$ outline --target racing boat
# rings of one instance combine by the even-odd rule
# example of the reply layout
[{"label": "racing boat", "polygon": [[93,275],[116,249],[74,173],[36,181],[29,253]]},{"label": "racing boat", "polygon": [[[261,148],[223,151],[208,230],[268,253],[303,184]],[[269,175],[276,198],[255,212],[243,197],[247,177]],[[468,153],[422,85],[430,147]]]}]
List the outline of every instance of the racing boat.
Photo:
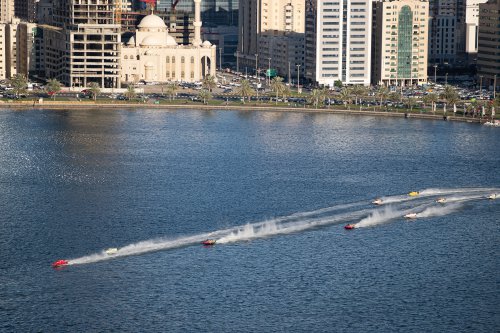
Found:
[{"label": "racing boat", "polygon": [[408,219],[413,219],[417,218],[417,213],[410,213],[403,216]]},{"label": "racing boat", "polygon": [[413,192],[409,192],[408,195],[411,196],[418,196],[419,194],[419,192],[417,191],[411,191]]},{"label": "racing boat", "polygon": [[446,198],[440,197],[442,198],[439,198],[435,201],[438,203],[444,204],[446,202]]},{"label": "racing boat", "polygon": [[356,228],[355,224],[348,224],[343,227],[347,230],[351,230]]},{"label": "racing boat", "polygon": [[117,253],[118,252],[118,248],[109,248],[105,250],[105,253],[109,255],[112,255]]},{"label": "racing boat", "polygon": [[493,200],[498,198],[498,195],[496,194],[490,194],[488,197],[488,199]]},{"label": "racing boat", "polygon": [[54,268],[58,268],[66,266],[69,264],[68,260],[66,260],[60,259],[62,260],[58,260],[53,263],[52,262],[52,267]]},{"label": "racing boat", "polygon": [[372,200],[372,204],[379,205],[381,205],[383,203],[382,199],[379,198],[375,199],[373,202]]},{"label": "racing boat", "polygon": [[203,241],[202,240],[202,244],[206,246],[210,246],[215,244],[216,242],[216,240],[214,239],[207,239]]}]

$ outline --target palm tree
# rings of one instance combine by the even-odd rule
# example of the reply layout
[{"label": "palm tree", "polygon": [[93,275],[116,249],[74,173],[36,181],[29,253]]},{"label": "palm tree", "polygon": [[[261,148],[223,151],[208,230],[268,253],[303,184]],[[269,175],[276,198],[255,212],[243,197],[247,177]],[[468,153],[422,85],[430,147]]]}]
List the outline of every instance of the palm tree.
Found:
[{"label": "palm tree", "polygon": [[432,109],[433,113],[435,113],[435,109],[434,106],[436,102],[437,102],[439,98],[438,97],[435,93],[431,93],[426,95],[423,98],[424,103],[429,103],[431,107],[431,111]]},{"label": "palm tree", "polygon": [[313,104],[315,108],[319,108],[317,107],[324,102],[325,96],[325,90],[323,89],[313,89],[311,93],[308,98],[308,102],[311,104]]},{"label": "palm tree", "polygon": [[206,75],[203,80],[202,83],[203,88],[204,88],[210,92],[217,86],[217,84],[214,77],[210,75]]},{"label": "palm tree", "polygon": [[383,103],[383,101],[386,100],[389,95],[390,92],[388,88],[382,85],[380,85],[376,93],[380,100],[380,107],[379,107],[381,110]]},{"label": "palm tree", "polygon": [[339,96],[346,106],[351,103],[352,99],[351,96],[351,89],[347,87],[343,87],[340,92],[340,94]]},{"label": "palm tree", "polygon": [[177,92],[178,86],[175,82],[172,82],[167,84],[166,89],[167,94],[170,96],[170,100],[172,100],[175,95],[176,90]]},{"label": "palm tree", "polygon": [[283,100],[286,101],[287,101],[287,97],[290,96],[291,92],[291,90],[289,86],[285,85],[284,84],[282,92]]},{"label": "palm tree", "polygon": [[199,92],[198,97],[203,100],[203,104],[207,104],[207,100],[211,99],[212,97],[212,96],[211,92],[205,89],[204,89]]},{"label": "palm tree", "polygon": [[25,93],[27,89],[27,81],[26,77],[22,74],[16,74],[11,78],[10,82],[13,89],[14,94],[18,97],[20,96],[18,95]]},{"label": "palm tree", "polygon": [[451,85],[447,85],[444,87],[444,91],[440,94],[440,98],[444,100],[447,105],[454,104],[458,101],[460,100],[460,98],[454,87],[450,86]]},{"label": "palm tree", "polygon": [[97,97],[100,92],[100,88],[98,83],[94,82],[90,82],[88,86],[89,88],[90,93],[94,100],[95,102],[97,98]]},{"label": "palm tree", "polygon": [[283,81],[283,78],[276,76],[271,81],[271,85],[270,83],[271,90],[275,92],[276,94],[276,105],[278,100],[278,95],[282,92],[285,86],[284,85],[282,81]]},{"label": "palm tree", "polygon": [[127,88],[127,90],[124,94],[125,97],[129,100],[130,100],[136,97],[136,93],[135,89],[133,85],[129,85]]},{"label": "palm tree", "polygon": [[358,102],[358,98],[364,96],[366,93],[366,87],[362,85],[354,85],[351,89],[351,93],[355,98],[355,103],[357,106]]},{"label": "palm tree", "polygon": [[61,88],[61,83],[56,79],[50,79],[47,83],[45,87],[45,90],[48,95],[52,96],[52,97],[55,101],[56,94],[60,92]]},{"label": "palm tree", "polygon": [[248,97],[248,101],[250,101],[250,97],[255,93],[254,89],[252,88],[250,82],[247,80],[245,79],[241,81],[241,85],[238,88],[236,92],[243,98],[243,103],[245,103],[245,97]]}]

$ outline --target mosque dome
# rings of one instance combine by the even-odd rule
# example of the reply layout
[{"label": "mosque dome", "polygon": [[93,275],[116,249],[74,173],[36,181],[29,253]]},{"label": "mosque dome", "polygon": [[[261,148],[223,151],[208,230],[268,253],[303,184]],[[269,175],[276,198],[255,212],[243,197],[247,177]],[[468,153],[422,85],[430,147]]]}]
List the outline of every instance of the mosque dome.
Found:
[{"label": "mosque dome", "polygon": [[206,47],[207,48],[212,46],[212,44],[207,40],[202,43],[202,47]]},{"label": "mosque dome", "polygon": [[138,26],[138,28],[147,29],[151,29],[166,28],[166,25],[164,21],[159,16],[152,14],[145,16],[141,21]]},{"label": "mosque dome", "polygon": [[127,43],[128,46],[134,46],[135,44],[135,40],[134,36],[132,36]]},{"label": "mosque dome", "polygon": [[178,45],[174,37],[171,36],[167,34],[166,40],[166,44],[164,45],[169,46],[176,46]]},{"label": "mosque dome", "polygon": [[159,38],[158,37],[153,35],[150,35],[146,37],[141,41],[140,46],[150,47],[159,46],[164,46],[164,41],[163,41]]}]

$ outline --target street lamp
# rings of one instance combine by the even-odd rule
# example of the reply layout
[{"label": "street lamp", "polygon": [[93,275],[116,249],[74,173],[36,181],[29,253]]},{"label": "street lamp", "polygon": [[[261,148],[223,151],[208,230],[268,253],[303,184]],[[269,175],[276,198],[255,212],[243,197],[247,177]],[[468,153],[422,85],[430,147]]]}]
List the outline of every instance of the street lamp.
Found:
[{"label": "street lamp", "polygon": [[436,85],[437,81],[437,67],[438,67],[436,63],[433,67],[434,67],[434,82]]},{"label": "street lamp", "polygon": [[222,71],[222,48],[219,47],[219,70]]},{"label": "street lamp", "polygon": [[493,99],[495,99],[496,95],[496,80],[497,76],[495,73],[494,78],[494,85],[493,89],[494,87],[493,95]]},{"label": "street lamp", "polygon": [[255,75],[257,75],[258,63],[258,55],[256,52],[255,57]]},{"label": "street lamp", "polygon": [[448,72],[447,74],[446,72],[445,77],[445,85],[447,85]]},{"label": "street lamp", "polygon": [[290,68],[291,64],[289,60],[288,65],[288,83],[290,87],[291,85],[291,75]]},{"label": "street lamp", "polygon": [[297,91],[298,93],[302,92],[300,90],[300,66],[302,65],[298,64],[296,65],[297,67]]},{"label": "street lamp", "polygon": [[483,75],[480,75],[480,97],[482,100],[482,83]]},{"label": "street lamp", "polygon": [[239,72],[239,58],[240,52],[238,51],[236,51],[236,72],[240,73]]},{"label": "street lamp", "polygon": [[268,76],[268,85],[270,85],[271,77],[270,78],[271,74],[271,57],[268,57],[268,74],[267,72]]}]

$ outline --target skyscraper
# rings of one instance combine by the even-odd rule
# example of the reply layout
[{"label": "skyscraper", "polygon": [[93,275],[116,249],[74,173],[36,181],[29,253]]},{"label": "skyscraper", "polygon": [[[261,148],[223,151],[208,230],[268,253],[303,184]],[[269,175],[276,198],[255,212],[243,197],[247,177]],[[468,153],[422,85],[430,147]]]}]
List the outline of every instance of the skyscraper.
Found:
[{"label": "skyscraper", "polygon": [[15,0],[15,16],[19,18],[24,21],[30,22],[34,22],[36,19],[36,11],[39,0]]},{"label": "skyscraper", "polygon": [[327,2],[320,0],[307,0],[306,5],[306,32],[306,57],[305,62],[306,70],[305,74],[306,78],[321,85],[334,86],[335,81],[340,81],[345,84],[358,84],[369,85],[371,74],[371,40],[372,18],[372,0],[353,1],[349,0],[340,0],[333,2]]},{"label": "skyscraper", "polygon": [[487,3],[479,5],[479,27],[478,50],[477,59],[478,75],[483,77],[483,86],[486,87],[500,84],[500,4],[500,0],[489,0]]}]

